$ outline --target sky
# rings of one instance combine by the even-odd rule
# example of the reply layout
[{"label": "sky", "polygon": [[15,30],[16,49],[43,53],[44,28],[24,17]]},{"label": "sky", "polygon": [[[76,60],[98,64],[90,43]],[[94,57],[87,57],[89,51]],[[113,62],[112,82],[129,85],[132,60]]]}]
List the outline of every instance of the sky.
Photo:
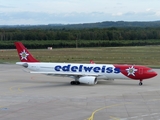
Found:
[{"label": "sky", "polygon": [[0,25],[36,25],[45,24],[43,25],[52,24],[68,24],[87,23],[91,23],[107,21],[155,21],[160,20],[160,0],[0,0]]}]

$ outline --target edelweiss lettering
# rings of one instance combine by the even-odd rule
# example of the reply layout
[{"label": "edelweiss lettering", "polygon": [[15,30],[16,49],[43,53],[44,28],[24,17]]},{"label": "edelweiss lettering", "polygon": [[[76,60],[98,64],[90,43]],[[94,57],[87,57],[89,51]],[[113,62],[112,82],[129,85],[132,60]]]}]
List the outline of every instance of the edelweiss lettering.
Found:
[{"label": "edelweiss lettering", "polygon": [[120,73],[120,69],[118,68],[108,67],[104,66],[100,67],[95,67],[82,65],[76,66],[71,66],[70,64],[68,65],[63,66],[59,65],[55,66],[55,71],[59,71],[70,72],[68,71],[75,72],[83,72],[81,71],[88,72],[103,73],[118,73],[116,74]]}]

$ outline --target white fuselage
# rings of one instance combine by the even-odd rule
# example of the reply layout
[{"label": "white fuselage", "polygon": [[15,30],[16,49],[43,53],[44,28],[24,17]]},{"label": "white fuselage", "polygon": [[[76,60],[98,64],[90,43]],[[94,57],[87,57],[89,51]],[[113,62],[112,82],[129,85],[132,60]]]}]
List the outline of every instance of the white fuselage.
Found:
[{"label": "white fuselage", "polygon": [[125,79],[129,77],[124,76],[121,72],[119,68],[114,67],[114,65],[110,64],[83,64],[65,63],[27,63],[28,65],[28,67],[26,67],[32,71],[39,73],[49,74],[54,73],[52,74],[67,75],[72,75],[89,76],[96,76],[97,78],[106,79]]}]

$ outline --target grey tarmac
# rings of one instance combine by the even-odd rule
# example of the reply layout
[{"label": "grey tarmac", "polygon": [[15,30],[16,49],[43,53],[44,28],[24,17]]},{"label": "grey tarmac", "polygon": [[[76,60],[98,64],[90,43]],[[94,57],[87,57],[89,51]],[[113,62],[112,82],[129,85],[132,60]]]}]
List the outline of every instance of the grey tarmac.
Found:
[{"label": "grey tarmac", "polygon": [[[143,81],[143,85],[139,87],[139,81],[133,80],[110,80],[106,81],[104,80],[98,81],[98,84],[93,86],[84,84],[78,85],[70,85],[71,78],[65,77],[61,77],[49,76],[41,74],[31,74],[24,71],[22,67],[12,64],[0,64],[0,120],[160,120],[160,79],[159,75],[154,78]],[[153,69],[159,74],[160,74],[160,69]]]}]

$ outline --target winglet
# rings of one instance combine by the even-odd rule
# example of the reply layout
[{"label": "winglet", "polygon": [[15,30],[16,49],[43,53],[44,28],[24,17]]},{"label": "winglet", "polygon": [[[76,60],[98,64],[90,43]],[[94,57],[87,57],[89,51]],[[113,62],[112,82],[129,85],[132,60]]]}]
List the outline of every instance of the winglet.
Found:
[{"label": "winglet", "polygon": [[19,57],[21,62],[39,62],[39,61],[35,59],[32,55],[27,49],[28,48],[24,48],[26,47],[20,42],[16,42],[13,44],[15,44]]}]

